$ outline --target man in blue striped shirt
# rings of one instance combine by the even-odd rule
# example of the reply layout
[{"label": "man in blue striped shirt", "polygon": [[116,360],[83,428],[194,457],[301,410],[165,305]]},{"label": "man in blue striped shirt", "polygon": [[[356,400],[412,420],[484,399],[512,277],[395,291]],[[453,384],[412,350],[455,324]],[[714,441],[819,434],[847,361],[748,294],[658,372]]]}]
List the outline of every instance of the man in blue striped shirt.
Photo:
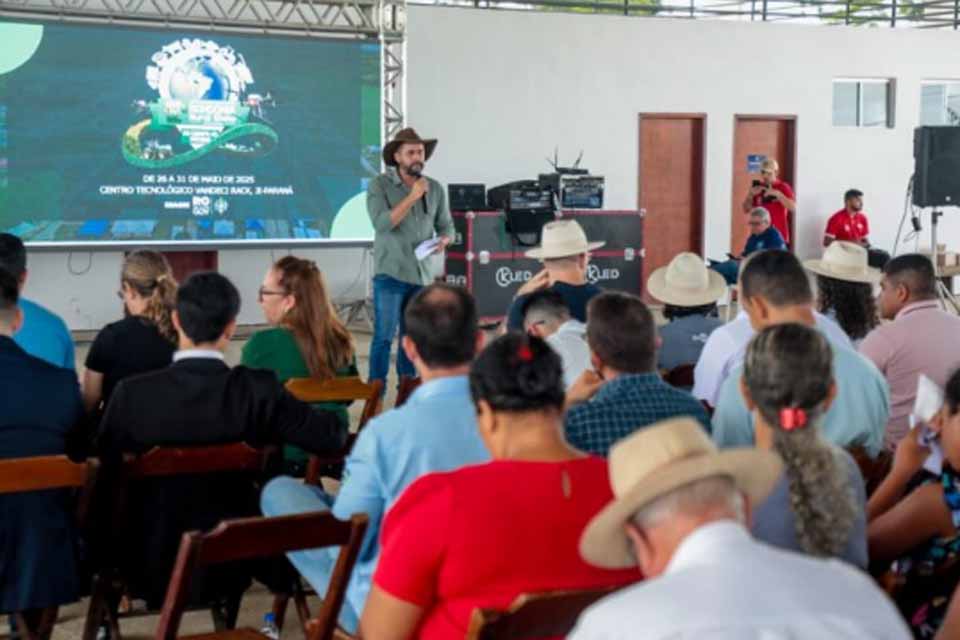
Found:
[{"label": "man in blue striped shirt", "polygon": [[708,432],[710,423],[704,408],[690,393],[673,387],[663,381],[656,371],[657,351],[660,343],[652,314],[638,296],[612,291],[595,296],[588,305],[586,334],[594,370],[585,372],[568,393],[568,403],[575,405],[568,410],[565,422],[566,437],[571,445],[586,452],[605,456],[614,443],[641,428],[669,418],[684,416],[694,417]]}]

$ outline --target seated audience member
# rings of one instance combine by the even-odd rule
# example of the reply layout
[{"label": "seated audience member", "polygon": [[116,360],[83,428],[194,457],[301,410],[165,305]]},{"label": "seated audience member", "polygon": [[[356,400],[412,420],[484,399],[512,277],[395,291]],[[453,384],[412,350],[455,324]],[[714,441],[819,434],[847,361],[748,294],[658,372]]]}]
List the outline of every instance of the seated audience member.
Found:
[{"label": "seated audience member", "polygon": [[587,266],[589,262],[589,252],[604,246],[605,242],[589,242],[581,226],[575,220],[557,220],[544,225],[541,235],[541,246],[524,252],[527,257],[542,261],[544,268],[519,288],[507,314],[507,329],[513,331],[523,331],[523,313],[526,297],[536,291],[543,289],[555,291],[561,295],[573,318],[582,322],[586,322],[586,307],[590,299],[602,291],[599,287],[587,281]]},{"label": "seated audience member", "polygon": [[[931,425],[919,425],[902,438],[897,447],[891,471],[871,498],[868,507],[868,536],[871,561],[879,571],[892,563],[900,581],[908,589],[913,581],[920,580],[925,586],[922,600],[900,601],[901,611],[913,629],[916,638],[931,638],[940,625],[956,582],[932,579],[941,572],[955,565],[960,548],[960,477],[955,469],[960,469],[960,368],[950,376],[945,389],[944,406]],[[943,456],[939,475],[927,474],[918,486],[915,479],[924,468],[931,451],[925,443],[931,440],[938,441]]]},{"label": "seated audience member", "polygon": [[836,241],[851,242],[863,247],[868,253],[868,262],[871,267],[882,268],[890,258],[889,254],[885,251],[871,247],[869,240],[869,225],[867,216],[863,211],[863,192],[856,189],[850,189],[844,193],[844,208],[836,212],[829,218],[825,232],[823,243],[826,248]]},{"label": "seated audience member", "polygon": [[565,388],[569,388],[582,373],[591,368],[589,348],[586,341],[586,328],[585,324],[571,317],[569,310],[560,294],[554,291],[545,290],[532,293],[526,300],[524,310],[524,329],[526,333],[544,339],[560,356],[563,364]]},{"label": "seated audience member", "polygon": [[954,640],[960,636],[960,588],[955,590],[942,623],[934,640]]},{"label": "seated audience member", "polygon": [[610,457],[610,477],[616,499],[590,522],[579,543],[584,560],[596,566],[610,568],[638,567],[648,579],[608,596],[584,611],[570,640],[717,638],[789,638],[793,640],[888,639],[906,640],[910,636],[896,609],[865,573],[840,562],[796,554],[753,540],[747,528],[751,506],[764,500],[783,473],[779,457],[768,450],[717,451],[694,421],[680,418],[642,431],[615,445]]},{"label": "seated audience member", "polygon": [[479,432],[494,461],[424,476],[409,486],[387,514],[381,536],[382,551],[360,625],[360,637],[382,640],[464,638],[473,608],[506,609],[519,594],[561,590],[592,589],[626,584],[641,578],[635,569],[612,571],[591,568],[580,559],[577,549],[581,529],[610,497],[606,461],[580,453],[565,442],[562,430],[563,393],[562,366],[559,357],[539,338],[513,333],[496,340],[479,355],[470,372],[470,389],[476,405]]},{"label": "seated audience member", "polygon": [[751,186],[741,206],[744,213],[748,213],[753,209],[758,207],[766,209],[770,214],[773,227],[778,230],[785,242],[790,243],[790,218],[796,209],[796,197],[791,186],[784,181],[778,179],[779,167],[778,162],[773,159],[765,159],[761,165],[760,179],[752,181]]},{"label": "seated audience member", "polygon": [[[742,363],[747,344],[754,334],[754,329],[748,316],[741,304],[741,309],[736,318],[712,332],[703,349],[695,369],[695,384],[692,392],[695,397],[715,407],[721,387],[733,368]],[[852,344],[844,331],[837,323],[821,313],[813,311],[816,326],[830,338],[831,342],[853,349]],[[745,261],[744,267],[755,258],[763,256],[763,260],[770,260],[769,253],[775,256],[788,253],[784,251],[764,251],[756,253]],[[740,293],[742,299],[742,285]],[[789,295],[789,291],[782,294]]]},{"label": "seated audience member", "polygon": [[869,267],[866,250],[860,246],[843,240],[831,244],[824,252],[822,259],[804,261],[805,268],[816,275],[817,289],[817,310],[838,323],[855,346],[859,345],[868,333],[879,324],[873,288],[881,279],[881,272]]},{"label": "seated audience member", "polygon": [[756,207],[749,212],[747,221],[750,233],[743,250],[739,256],[730,255],[727,261],[721,261],[710,260],[710,268],[720,274],[729,285],[736,284],[741,261],[757,251],[768,250],[787,250],[787,245],[779,231],[771,223],[770,213],[762,207]]},{"label": "seated audience member", "polygon": [[[0,495],[0,612],[24,612],[30,626],[38,625],[38,610],[75,601],[79,598],[81,584],[78,572],[77,532],[74,527],[74,508],[65,492],[46,492]],[[74,371],[54,366],[25,352],[12,338],[24,319],[18,304],[18,278],[0,267],[0,419],[0,458],[16,458],[65,454],[82,414],[78,384]]]},{"label": "seated audience member", "polygon": [[936,289],[936,279],[931,259],[919,254],[907,254],[895,257],[885,266],[879,299],[880,314],[884,318],[892,321],[873,330],[861,344],[860,352],[877,366],[886,378],[891,390],[892,408],[889,422],[886,429],[885,446],[892,451],[909,430],[909,415],[914,404],[919,376],[924,374],[942,388],[950,372],[960,361],[960,318],[939,308]]},{"label": "seated audience member", "polygon": [[752,532],[758,540],[783,548],[822,557],[837,557],[863,569],[867,568],[865,489],[859,468],[848,453],[820,438],[820,425],[835,396],[837,387],[832,372],[833,353],[827,339],[814,329],[797,324],[784,324],[763,329],[750,343],[745,360],[741,387],[748,409],[753,412],[756,447],[779,453],[786,467],[771,495],[757,505],[753,513]]},{"label": "seated audience member", "polygon": [[177,337],[171,318],[176,296],[177,284],[167,260],[162,254],[153,251],[141,250],[126,255],[121,272],[121,288],[118,294],[123,301],[125,317],[121,320],[107,325],[97,335],[86,358],[82,394],[86,412],[99,412],[101,405],[106,406],[114,389],[119,381],[130,376],[167,367],[171,364],[176,345]]},{"label": "seated audience member", "polygon": [[[346,442],[346,430],[334,412],[316,411],[292,397],[280,384],[272,372],[239,367],[229,369],[222,355],[234,332],[240,304],[239,294],[233,284],[221,274],[208,272],[191,275],[179,289],[172,320],[179,336],[179,347],[169,368],[125,379],[117,385],[100,425],[98,446],[105,464],[111,465],[122,453],[144,453],[157,446],[205,446],[244,442],[254,447],[290,443],[319,454],[339,451]],[[248,479],[238,480],[235,473],[198,479],[182,476],[146,483],[135,499],[128,497],[130,532],[123,553],[132,595],[145,598],[151,607],[161,604],[183,531],[211,529],[222,519],[258,515],[258,491]]]},{"label": "seated audience member", "polygon": [[669,371],[679,366],[695,364],[710,334],[724,323],[716,316],[717,302],[725,293],[726,287],[720,275],[706,268],[701,258],[694,253],[684,252],[674,257],[667,267],[656,269],[647,280],[647,293],[665,304],[663,314],[669,323],[658,328],[661,343],[658,353],[657,368],[661,371]]},{"label": "seated audience member", "polygon": [[[255,333],[242,348],[241,364],[252,368],[272,370],[282,384],[293,378],[312,378],[321,380],[358,375],[352,337],[337,315],[329,298],[323,276],[314,262],[287,255],[268,269],[258,293],[258,301],[271,328]],[[288,472],[302,476],[309,456],[300,449],[289,445],[284,447],[284,462]],[[347,406],[341,403],[318,403],[314,407],[336,413],[345,430],[349,425]]]},{"label": "seated audience member", "polygon": [[[874,457],[882,450],[883,431],[889,415],[889,391],[881,374],[870,362],[846,346],[847,342],[838,342],[828,332],[823,332],[830,343],[833,353],[833,368],[837,389],[836,399],[825,415],[822,424],[822,434],[830,442],[844,448],[862,447],[869,456]],[[795,323],[817,328],[810,283],[799,260],[789,252],[763,252],[749,259],[741,274],[741,303],[755,331],[782,324]],[[725,380],[720,392],[712,423],[714,440],[721,448],[748,445],[754,442],[753,418],[739,390],[743,367],[739,365]]]},{"label": "seated audience member", "polygon": [[[347,519],[354,513],[366,513],[370,519],[364,542],[348,586],[347,597],[340,614],[340,625],[354,634],[370,589],[372,577],[380,551],[379,540],[383,516],[410,483],[429,472],[446,471],[490,459],[477,430],[476,415],[471,401],[468,376],[470,364],[482,343],[475,302],[466,290],[444,284],[433,284],[417,293],[405,309],[406,332],[401,344],[423,382],[403,406],[376,417],[361,432],[347,460],[343,482],[335,499],[318,488],[288,477],[277,478],[266,486],[260,499],[264,515],[273,516],[331,509],[336,518]],[[290,554],[290,560],[318,592],[325,590],[337,558],[337,550],[320,549]]]},{"label": "seated audience member", "polygon": [[591,300],[588,312],[587,335],[593,370],[585,372],[567,394],[569,408],[566,419],[567,440],[577,449],[605,457],[613,443],[648,425],[676,416],[692,416],[709,431],[711,421],[702,405],[687,392],[668,385],[657,371],[657,350],[660,342],[651,312],[639,297],[617,291],[608,291]]},{"label": "seated audience member", "polygon": [[[75,356],[73,340],[65,324],[61,318],[45,308],[20,296],[19,304],[23,317],[23,323],[13,340],[28,353],[47,361],[56,366],[73,370],[75,366]],[[20,293],[22,293],[28,278],[26,249],[19,237],[6,233],[0,233],[0,267],[8,271],[17,279]]]}]

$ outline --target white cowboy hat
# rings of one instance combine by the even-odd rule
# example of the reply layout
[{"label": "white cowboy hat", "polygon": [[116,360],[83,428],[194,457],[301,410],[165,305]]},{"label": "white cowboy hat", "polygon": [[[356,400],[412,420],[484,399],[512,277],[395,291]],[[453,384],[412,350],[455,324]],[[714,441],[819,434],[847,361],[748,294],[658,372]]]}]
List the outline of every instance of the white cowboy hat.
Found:
[{"label": "white cowboy hat", "polygon": [[665,421],[641,429],[614,445],[607,461],[614,499],[589,522],[580,539],[580,554],[585,561],[594,566],[613,569],[634,567],[637,563],[624,528],[625,524],[642,508],[657,498],[684,485],[713,476],[728,476],[753,504],[758,503],[769,495],[782,473],[783,463],[776,453],[751,447],[719,451],[699,423],[691,418],[683,417]]},{"label": "white cowboy hat", "polygon": [[714,303],[724,295],[727,289],[726,281],[719,273],[706,267],[702,259],[694,253],[684,252],[674,257],[667,266],[656,269],[649,277],[647,283],[647,290],[650,295],[666,304],[685,307],[692,307]]},{"label": "white cowboy hat", "polygon": [[541,234],[541,246],[524,252],[526,257],[542,260],[560,258],[580,255],[604,246],[606,242],[589,242],[581,226],[574,220],[557,220],[546,223],[543,227]]},{"label": "white cowboy hat", "polygon": [[842,241],[834,241],[825,249],[822,259],[804,261],[804,267],[808,270],[819,275],[839,280],[858,283],[875,284],[881,280],[882,274],[879,270],[868,266],[868,253],[866,249],[858,244]]}]

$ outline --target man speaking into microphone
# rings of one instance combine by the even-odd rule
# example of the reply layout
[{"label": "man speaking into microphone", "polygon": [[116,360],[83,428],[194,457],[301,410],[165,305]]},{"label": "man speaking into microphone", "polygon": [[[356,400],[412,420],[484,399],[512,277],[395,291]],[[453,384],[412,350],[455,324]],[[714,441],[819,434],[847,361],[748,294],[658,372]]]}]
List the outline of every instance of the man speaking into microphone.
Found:
[{"label": "man speaking into microphone", "polygon": [[[383,148],[383,158],[388,170],[370,181],[367,196],[367,207],[375,232],[374,246],[375,274],[373,279],[374,333],[371,346],[369,379],[386,381],[393,338],[399,333],[401,339],[405,332],[403,311],[410,298],[423,286],[430,283],[438,273],[434,273],[432,255],[443,251],[454,239],[455,231],[443,186],[437,181],[423,175],[424,166],[437,146],[437,139],[421,139],[413,128],[404,128]],[[398,346],[397,367],[398,376],[416,376],[415,369],[402,348]]]}]

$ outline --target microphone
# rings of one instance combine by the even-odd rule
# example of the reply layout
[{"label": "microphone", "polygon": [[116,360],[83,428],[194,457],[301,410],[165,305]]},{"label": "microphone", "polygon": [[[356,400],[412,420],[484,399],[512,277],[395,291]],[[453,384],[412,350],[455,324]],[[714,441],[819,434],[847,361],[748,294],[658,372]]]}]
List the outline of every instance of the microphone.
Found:
[{"label": "microphone", "polygon": [[[407,172],[410,176],[415,178],[419,180],[423,177],[422,174],[422,170],[411,167]],[[427,206],[427,194],[425,193],[421,196],[421,200],[424,214],[427,214],[428,211]]]}]

